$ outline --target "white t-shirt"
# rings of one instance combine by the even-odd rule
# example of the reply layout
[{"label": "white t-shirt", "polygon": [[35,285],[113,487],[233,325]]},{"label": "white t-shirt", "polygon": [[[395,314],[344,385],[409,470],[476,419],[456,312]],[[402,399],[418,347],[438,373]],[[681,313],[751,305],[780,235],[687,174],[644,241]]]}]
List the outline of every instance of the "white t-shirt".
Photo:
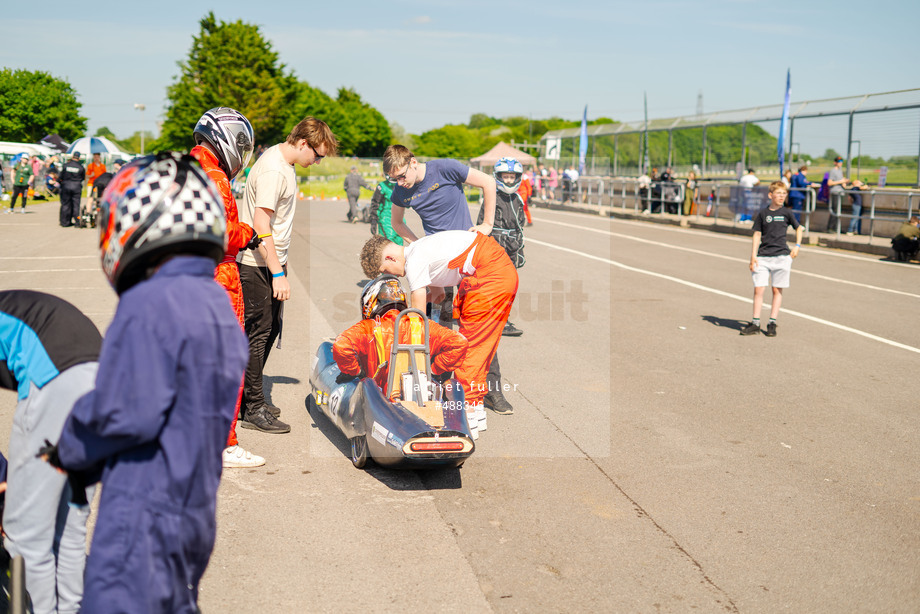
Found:
[{"label": "white t-shirt", "polygon": [[744,175],[739,181],[739,186],[746,188],[752,188],[756,186],[759,182],[755,175],[749,173]]},{"label": "white t-shirt", "polygon": [[[252,226],[254,208],[259,207],[273,211],[271,218],[271,233],[279,261],[283,266],[287,261],[287,252],[290,246],[295,209],[297,188],[294,167],[286,162],[281,153],[280,145],[275,145],[264,152],[250,171],[245,187],[245,195],[238,207],[240,221]],[[262,267],[267,266],[257,250],[240,250],[236,260],[245,265]]]},{"label": "white t-shirt", "polygon": [[443,287],[451,287],[459,284],[463,276],[471,275],[476,271],[471,262],[476,249],[470,251],[462,270],[448,268],[448,263],[469,248],[477,236],[474,231],[453,230],[427,235],[405,247],[405,263],[406,276],[411,292],[428,286]]}]

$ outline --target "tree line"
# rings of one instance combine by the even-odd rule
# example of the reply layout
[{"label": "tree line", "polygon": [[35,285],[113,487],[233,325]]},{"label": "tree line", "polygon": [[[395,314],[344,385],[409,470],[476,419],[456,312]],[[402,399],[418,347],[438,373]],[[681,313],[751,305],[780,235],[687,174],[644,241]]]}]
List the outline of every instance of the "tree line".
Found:
[{"label": "tree line", "polygon": [[[188,150],[193,146],[192,128],[206,109],[229,105],[245,114],[253,125],[257,143],[268,145],[284,140],[290,128],[308,114],[324,119],[339,139],[343,156],[380,157],[387,146],[400,141],[420,156],[470,158],[486,152],[498,142],[535,143],[549,130],[579,127],[580,121],[556,117],[537,119],[520,116],[499,118],[477,113],[465,124],[450,124],[415,135],[408,134],[397,124],[392,124],[352,88],[341,87],[333,97],[294,75],[256,25],[240,21],[219,21],[211,11],[201,19],[186,59],[178,63],[179,74],[167,89],[167,109],[159,138],[145,132],[145,150],[171,149]],[[5,69],[0,71],[0,140],[34,142],[53,132],[70,142],[86,133],[87,119],[80,114],[81,105],[71,84],[46,72]],[[731,164],[741,160],[742,126],[714,126],[706,129],[707,164]],[[591,138],[588,155],[613,159],[615,154],[621,166],[639,166],[642,134],[630,135]],[[675,166],[702,162],[702,129],[683,129],[673,132],[671,158]],[[752,123],[747,129],[745,158],[753,165],[771,162],[776,156],[776,138]],[[662,131],[649,134],[649,157],[654,165],[662,166],[668,159],[668,135]],[[140,151],[140,131],[122,140],[104,126],[95,135],[108,137],[128,151]],[[562,157],[577,157],[578,139],[563,140]],[[591,125],[616,123],[612,118],[592,119]]]}]

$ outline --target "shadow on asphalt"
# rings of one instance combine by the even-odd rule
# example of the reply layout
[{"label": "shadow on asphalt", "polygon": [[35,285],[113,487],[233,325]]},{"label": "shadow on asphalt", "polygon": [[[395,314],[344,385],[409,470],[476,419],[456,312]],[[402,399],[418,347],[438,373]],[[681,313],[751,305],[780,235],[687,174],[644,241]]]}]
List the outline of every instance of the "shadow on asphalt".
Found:
[{"label": "shadow on asphalt", "polygon": [[[462,482],[459,468],[449,468],[424,471],[414,470],[394,470],[383,468],[375,464],[373,459],[369,459],[364,471],[392,490],[399,491],[419,491],[457,489],[462,488]],[[344,458],[345,462],[351,463],[351,446],[349,441],[328,418],[314,405],[312,393],[305,398],[305,407],[313,420],[313,424],[336,448]]]},{"label": "shadow on asphalt", "polygon": [[726,328],[740,332],[743,328],[747,325],[748,321],[744,320],[721,318],[709,315],[705,315],[700,317],[705,321],[718,327]]},{"label": "shadow on asphalt", "polygon": [[273,404],[271,392],[275,384],[300,384],[300,379],[284,376],[263,376],[263,393],[266,401]]}]

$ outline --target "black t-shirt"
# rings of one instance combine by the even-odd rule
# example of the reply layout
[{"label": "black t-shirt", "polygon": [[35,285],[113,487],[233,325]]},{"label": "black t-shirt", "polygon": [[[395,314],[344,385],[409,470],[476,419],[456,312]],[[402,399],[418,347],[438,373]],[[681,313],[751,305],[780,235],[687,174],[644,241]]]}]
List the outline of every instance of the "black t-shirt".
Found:
[{"label": "black t-shirt", "polygon": [[763,257],[786,255],[790,254],[790,250],[786,242],[787,229],[790,225],[793,229],[797,229],[800,225],[790,209],[784,206],[772,211],[769,206],[758,212],[754,219],[753,230],[763,233],[757,255]]}]

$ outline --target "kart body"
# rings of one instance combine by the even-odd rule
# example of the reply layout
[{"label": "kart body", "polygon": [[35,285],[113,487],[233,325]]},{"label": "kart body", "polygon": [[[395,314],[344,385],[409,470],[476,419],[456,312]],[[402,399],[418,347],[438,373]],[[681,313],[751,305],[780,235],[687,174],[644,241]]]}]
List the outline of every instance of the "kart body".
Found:
[{"label": "kart body", "polygon": [[[431,382],[426,318],[424,345],[394,344],[391,355],[388,390],[400,382],[408,391],[386,395],[371,377],[351,378],[342,375],[333,357],[331,342],[327,341],[320,345],[314,358],[310,378],[314,406],[326,416],[351,443],[352,463],[360,469],[370,457],[379,465],[390,468],[433,468],[458,467],[474,453],[475,447],[464,410],[465,398],[462,386],[454,378],[442,384]],[[395,357],[414,349],[416,356],[400,363]],[[419,310],[406,309],[397,317],[396,326],[399,331],[399,319],[410,311],[423,315]]]}]

